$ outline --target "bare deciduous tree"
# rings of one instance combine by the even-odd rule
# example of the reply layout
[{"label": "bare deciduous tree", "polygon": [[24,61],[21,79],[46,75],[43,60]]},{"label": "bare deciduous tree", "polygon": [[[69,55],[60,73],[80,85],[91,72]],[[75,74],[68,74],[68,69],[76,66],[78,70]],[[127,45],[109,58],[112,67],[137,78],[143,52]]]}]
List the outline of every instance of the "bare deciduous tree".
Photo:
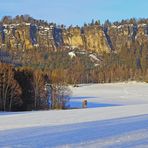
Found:
[{"label": "bare deciduous tree", "polygon": [[43,72],[40,70],[36,69],[35,71],[34,69],[33,76],[33,81],[34,97],[34,107],[35,109],[39,109],[43,107],[45,105],[49,105],[46,103],[48,103],[47,101],[45,89],[45,85]]},{"label": "bare deciduous tree", "polygon": [[51,105],[51,109],[64,109],[68,106],[66,106],[67,102],[69,102],[70,97],[71,93],[71,91],[67,85],[62,83],[54,83],[56,84],[52,84],[51,101],[50,99]]},{"label": "bare deciduous tree", "polygon": [[21,101],[20,94],[21,96],[21,89],[19,85],[15,79],[14,78],[14,72],[12,66],[6,64],[0,63],[0,110],[5,111],[11,111],[13,106],[14,108],[17,105],[21,105],[22,102]]}]

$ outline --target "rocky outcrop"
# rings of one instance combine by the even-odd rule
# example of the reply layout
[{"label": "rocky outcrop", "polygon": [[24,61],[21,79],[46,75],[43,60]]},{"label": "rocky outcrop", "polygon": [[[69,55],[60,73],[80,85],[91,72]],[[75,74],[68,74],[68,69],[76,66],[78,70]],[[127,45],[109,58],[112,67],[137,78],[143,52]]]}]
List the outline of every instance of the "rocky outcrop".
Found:
[{"label": "rocky outcrop", "polygon": [[124,44],[127,44],[127,48],[132,48],[131,46],[136,43],[137,44],[142,45],[146,45],[144,44],[148,43],[148,25],[146,24],[132,25],[134,24],[123,24],[125,25],[120,25],[118,26],[112,25],[109,29],[108,33],[111,39],[113,46],[113,48],[117,51],[119,51],[123,48],[121,47],[126,45]]},{"label": "rocky outcrop", "polygon": [[0,26],[0,47],[16,48],[29,49],[36,47],[50,48],[54,50],[57,48],[61,48],[67,46],[71,48],[77,48],[84,49],[92,51],[101,52],[109,52],[110,48],[107,42],[103,29],[99,26],[91,26],[79,28],[80,27],[71,27],[67,29],[50,26],[48,27],[38,26],[34,24],[23,23],[22,25],[8,24],[10,25],[6,24]]},{"label": "rocky outcrop", "polygon": [[0,48],[16,49],[20,49],[25,50],[35,48],[41,48],[39,49],[45,48],[49,50],[68,49],[73,49],[75,48],[98,52],[100,53],[105,52],[117,51],[117,52],[121,51],[123,46],[129,49],[135,44],[137,44],[141,47],[147,45],[148,41],[148,24],[141,23],[137,24],[133,24],[129,23],[120,25],[112,25],[105,27],[98,24],[88,25],[81,27],[68,27],[70,28],[58,27],[52,24],[47,25],[38,24],[33,22],[27,23],[29,22],[22,22],[18,23],[8,24],[4,23],[0,25]]},{"label": "rocky outcrop", "polygon": [[109,47],[107,42],[103,31],[101,27],[96,25],[97,26],[90,26],[79,28],[80,27],[70,28],[64,31],[64,41],[65,45],[67,45],[75,48],[79,48],[92,51],[101,52],[108,52],[110,51],[110,47]]}]

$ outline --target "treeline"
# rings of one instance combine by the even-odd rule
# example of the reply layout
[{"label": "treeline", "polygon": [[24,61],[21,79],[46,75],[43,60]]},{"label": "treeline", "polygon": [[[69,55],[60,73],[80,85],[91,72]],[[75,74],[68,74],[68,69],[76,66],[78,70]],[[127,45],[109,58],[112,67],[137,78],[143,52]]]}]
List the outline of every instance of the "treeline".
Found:
[{"label": "treeline", "polygon": [[27,67],[16,68],[11,65],[2,63],[0,63],[0,110],[3,111],[23,111],[30,110],[51,109],[62,109],[66,108],[66,104],[69,100],[70,91],[67,87],[62,81],[56,80],[56,77],[51,78],[51,77],[48,72],[44,71],[40,69],[34,69]]},{"label": "treeline", "polygon": [[[28,23],[32,22],[30,23],[35,23],[39,25],[40,24],[48,25],[51,24],[44,20],[39,20],[35,19],[29,15],[27,14],[25,15],[18,15],[14,17],[10,16],[5,16],[1,18],[0,23],[8,24],[17,23],[28,22]],[[122,19],[121,21],[117,21],[111,22],[107,19],[103,24],[100,23],[100,20],[96,20],[92,19],[93,20],[89,23],[90,22],[86,23],[85,21],[84,26],[88,25],[88,26],[96,24],[97,25],[103,25],[106,24],[111,25],[113,24],[117,26],[119,25],[132,24],[141,24],[143,23],[148,24],[148,19],[146,18],[137,18],[139,19],[133,18],[129,18],[131,19]],[[56,24],[52,22],[50,22],[53,24]],[[72,27],[72,26],[73,25],[69,26]],[[62,24],[61,26],[63,26]]]},{"label": "treeline", "polygon": [[[114,63],[110,64],[109,62],[107,67],[105,63],[104,65],[91,69],[85,69],[83,64],[79,63],[76,64],[79,64],[74,66],[74,67],[67,69],[59,69],[61,68],[55,69],[53,70],[53,74],[59,79],[61,79],[66,82],[70,84],[74,84],[91,83],[105,83],[120,82],[131,81],[135,81],[148,82],[148,68],[146,69],[144,69],[136,67],[130,67],[129,65],[123,64],[117,65],[119,64]],[[136,63],[135,64],[136,66]]]},{"label": "treeline", "polygon": [[82,55],[77,56],[72,58],[72,59],[68,58],[65,54],[62,54],[65,52],[60,52],[49,55],[50,59],[50,60],[49,64],[45,64],[51,73],[51,75],[53,75],[58,79],[69,84],[90,83],[106,83],[128,81],[137,81],[148,82],[148,47],[146,46],[141,47],[140,45],[135,46],[131,46],[130,50],[125,44],[120,52],[121,53],[110,52],[112,53],[105,53],[100,56],[103,60],[100,64],[96,66],[95,63],[90,60],[88,56]]},{"label": "treeline", "polygon": [[142,46],[137,43],[132,45],[129,49],[126,44],[124,45],[119,53],[112,52],[110,53],[103,53],[100,55],[102,60],[99,64],[96,65],[95,61],[92,61],[89,57],[89,53],[87,56],[87,53],[82,55],[80,54],[76,54],[76,56],[72,58],[68,55],[68,51],[62,50],[56,51],[56,52],[43,49],[38,50],[36,49],[30,50],[27,52],[18,52],[18,56],[16,57],[20,57],[19,61],[25,66],[27,67],[31,67],[33,69],[42,69],[43,71],[47,71],[49,72],[51,77],[55,77],[56,81],[60,81],[64,83],[70,84],[89,83],[103,83],[107,82],[128,81],[134,80],[137,81],[148,81],[148,48],[146,45]]},{"label": "treeline", "polygon": [[5,16],[0,20],[0,24],[14,24],[26,22],[27,23],[34,23],[38,25],[45,25],[46,26],[50,24],[46,22],[48,21],[34,19],[34,18],[28,15],[18,15],[15,17],[9,16]]}]

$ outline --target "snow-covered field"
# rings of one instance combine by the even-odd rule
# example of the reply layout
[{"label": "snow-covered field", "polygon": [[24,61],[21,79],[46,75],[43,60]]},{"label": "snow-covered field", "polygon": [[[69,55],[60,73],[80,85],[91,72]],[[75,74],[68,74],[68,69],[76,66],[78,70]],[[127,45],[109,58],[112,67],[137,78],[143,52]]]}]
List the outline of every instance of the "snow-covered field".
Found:
[{"label": "snow-covered field", "polygon": [[131,82],[129,83],[103,84],[98,84],[80,85],[80,87],[72,88],[73,94],[71,102],[71,107],[81,107],[81,103],[84,99],[88,99],[88,107],[91,108],[84,109],[62,110],[48,111],[44,111],[12,113],[0,113],[0,147],[36,148],[37,147],[41,148],[42,147],[86,147],[94,148],[109,147],[116,148],[123,147],[127,148],[132,147],[142,147],[140,148],[148,147],[148,84],[142,83]]},{"label": "snow-covered field", "polygon": [[80,85],[80,87],[76,87],[72,89],[74,93],[73,92],[73,97],[72,101],[79,102],[83,100],[83,99],[87,99],[89,101],[87,102],[92,102],[97,104],[99,103],[104,104],[108,104],[109,106],[116,105],[124,105],[143,104],[148,104],[148,83],[142,83],[132,82],[128,82],[130,83],[126,83],[104,84],[92,84]]}]

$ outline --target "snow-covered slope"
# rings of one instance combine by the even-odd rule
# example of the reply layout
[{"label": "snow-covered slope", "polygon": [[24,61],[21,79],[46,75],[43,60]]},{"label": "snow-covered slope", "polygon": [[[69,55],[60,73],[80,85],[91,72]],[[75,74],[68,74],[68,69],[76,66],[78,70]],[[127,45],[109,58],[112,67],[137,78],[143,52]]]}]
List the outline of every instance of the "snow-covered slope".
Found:
[{"label": "snow-covered slope", "polygon": [[88,102],[116,104],[120,106],[115,106],[96,108],[66,110],[28,112],[24,113],[23,112],[17,113],[0,113],[0,147],[40,147],[99,147],[143,147],[148,147],[148,84],[144,83],[119,83],[117,84],[100,84],[82,85],[76,88],[72,88],[73,92],[73,101],[76,100],[76,102],[82,102],[82,100],[87,98]]},{"label": "snow-covered slope", "polygon": [[0,131],[3,130],[13,129],[18,128],[35,127],[42,126],[51,126],[69,124],[80,123],[87,122],[104,120],[111,119],[127,117],[133,116],[140,115],[148,114],[148,104],[142,104],[144,105],[140,105],[120,106],[103,108],[83,109],[68,110],[58,111],[45,111],[29,112],[25,114],[23,113],[18,114],[6,115],[0,116]]},{"label": "snow-covered slope", "polygon": [[0,134],[0,147],[12,147],[17,148],[15,147],[32,148],[57,147],[57,146],[66,148],[73,147],[87,147],[94,148],[94,147],[98,148],[105,147],[126,147],[126,148],[131,146],[134,147],[141,145],[148,146],[148,115],[141,115],[143,116],[139,116],[124,118],[108,120],[89,122],[81,123],[56,126],[43,126],[17,129],[1,131]]},{"label": "snow-covered slope", "polygon": [[142,104],[148,104],[148,83],[141,83],[133,82],[130,82],[126,83],[115,83],[105,84],[95,84],[89,85],[91,84],[82,85],[78,85],[81,87],[78,87],[72,88],[73,92],[73,97],[72,101],[81,102],[82,102],[82,100],[86,99],[89,101],[87,102],[101,103],[121,105],[125,105]]}]

